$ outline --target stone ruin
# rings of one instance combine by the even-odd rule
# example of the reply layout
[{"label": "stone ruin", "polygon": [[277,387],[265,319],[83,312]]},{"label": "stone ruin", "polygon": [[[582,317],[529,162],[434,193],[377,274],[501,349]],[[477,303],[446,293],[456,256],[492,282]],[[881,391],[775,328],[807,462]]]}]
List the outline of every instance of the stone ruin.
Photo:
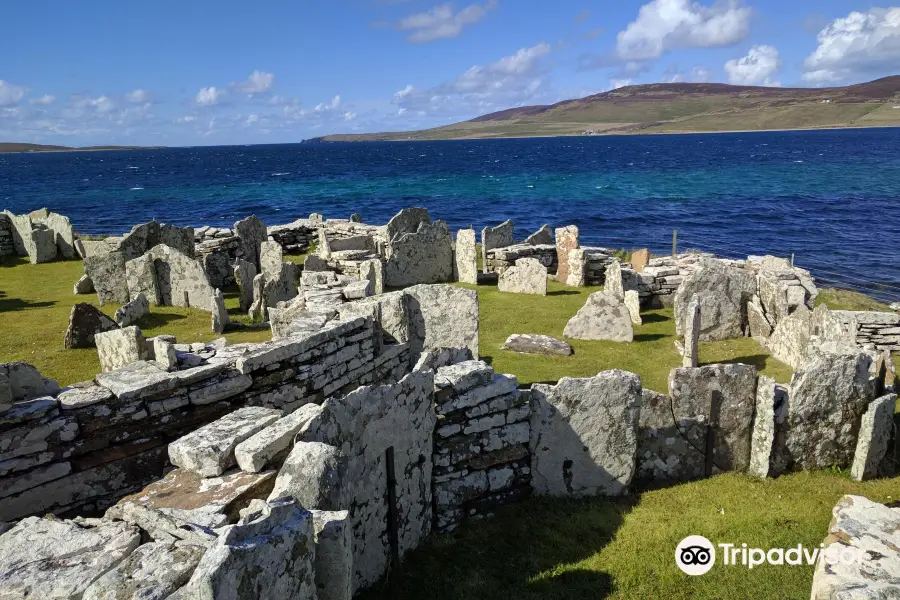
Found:
[{"label": "stone ruin", "polygon": [[15,215],[9,211],[0,212],[0,256],[13,255],[28,257],[31,264],[45,263],[57,259],[76,259],[75,235],[69,218],[44,208],[25,215]]}]

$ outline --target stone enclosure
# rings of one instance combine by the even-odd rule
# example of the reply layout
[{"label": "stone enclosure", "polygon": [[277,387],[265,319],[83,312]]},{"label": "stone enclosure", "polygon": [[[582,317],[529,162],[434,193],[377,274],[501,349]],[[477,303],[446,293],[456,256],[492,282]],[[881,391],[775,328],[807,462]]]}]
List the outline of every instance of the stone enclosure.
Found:
[{"label": "stone enclosure", "polygon": [[[577,227],[542,228],[516,244],[513,221],[482,230],[483,273],[479,273],[474,229],[452,235],[445,223],[416,208],[400,212],[384,226],[312,217],[270,229],[252,216],[230,230],[180,228],[152,222],[84,249],[85,273],[102,302],[131,305],[106,322],[82,305],[66,338],[75,347],[96,346],[104,369],[92,381],[62,388],[26,363],[0,363],[0,533],[0,587],[9,598],[348,598],[377,583],[430,535],[449,530],[531,495],[575,498],[629,494],[636,484],[669,484],[735,471],[768,478],[799,470],[840,468],[859,480],[897,475],[891,350],[896,349],[894,314],[834,312],[814,305],[817,291],[809,273],[769,256],[730,261],[696,253],[624,263],[609,249],[579,247]],[[500,292],[546,294],[549,276],[573,285],[604,284],[565,326],[565,337],[631,343],[642,307],[673,306],[684,349],[684,366],[672,369],[666,393],[644,388],[639,375],[618,369],[521,388],[514,374],[499,374],[480,356],[478,293],[447,282],[473,283],[496,276]],[[255,344],[180,344],[168,335],[146,339],[134,323],[153,305],[193,306],[212,312],[212,327],[224,327],[220,288],[233,280],[241,290],[241,307],[268,321],[273,341]],[[853,496],[837,506],[829,543],[860,544],[855,522],[867,523],[887,566],[896,558],[896,511]],[[778,383],[745,364],[698,365],[696,347],[702,341],[752,336],[795,369],[791,382]],[[815,599],[852,585],[900,585],[869,574],[819,569],[812,589]],[[560,340],[524,333],[509,338],[505,348],[565,358],[573,349]],[[33,241],[57,229],[51,214],[29,217]],[[298,274],[282,255],[318,244]],[[0,248],[15,247],[2,232],[12,217],[0,214]]]}]

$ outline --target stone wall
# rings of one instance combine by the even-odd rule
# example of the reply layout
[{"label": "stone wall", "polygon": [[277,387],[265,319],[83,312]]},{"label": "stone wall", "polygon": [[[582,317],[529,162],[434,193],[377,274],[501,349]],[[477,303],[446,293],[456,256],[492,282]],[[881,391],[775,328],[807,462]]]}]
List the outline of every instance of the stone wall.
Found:
[{"label": "stone wall", "polygon": [[6,214],[0,213],[0,257],[15,254],[15,248],[13,238],[12,224],[9,218]]},{"label": "stone wall", "polygon": [[549,274],[556,275],[558,264],[556,248],[554,244],[541,244],[535,245],[523,243],[504,247],[490,249],[485,252],[487,264],[484,270],[488,273],[502,273],[508,268],[515,265],[516,261],[521,258],[534,258],[540,261],[547,269]]},{"label": "stone wall", "polygon": [[482,518],[498,506],[518,500],[530,492],[531,464],[528,442],[530,434],[528,394],[519,392],[515,376],[495,374],[492,368],[482,361],[467,361],[437,369],[434,398],[437,415],[437,427],[434,440],[434,485],[435,527],[443,531],[453,530],[465,518]]},{"label": "stone wall", "polygon": [[575,287],[604,285],[605,281],[605,272],[609,265],[618,260],[614,255],[613,251],[609,249],[593,247],[581,247],[568,250],[568,269],[566,273],[566,284]]},{"label": "stone wall", "polygon": [[265,406],[288,412],[307,402],[321,403],[326,397],[372,383],[396,380],[410,369],[407,344],[385,346],[378,355],[373,343],[374,325],[371,319],[360,318],[342,322],[333,322],[314,334],[296,336],[281,342],[237,345],[221,349],[201,366],[173,372],[165,372],[152,362],[138,361],[118,370],[98,375],[93,383],[64,389],[61,393],[13,405],[0,417],[0,522],[49,511],[58,514],[89,514],[101,511],[124,495],[159,477],[167,464],[166,443],[241,406]]},{"label": "stone wall", "polygon": [[840,322],[848,326],[855,326],[856,344],[865,347],[871,345],[879,351],[888,350],[895,352],[900,351],[900,314],[886,312],[834,310],[829,313],[837,318]]}]

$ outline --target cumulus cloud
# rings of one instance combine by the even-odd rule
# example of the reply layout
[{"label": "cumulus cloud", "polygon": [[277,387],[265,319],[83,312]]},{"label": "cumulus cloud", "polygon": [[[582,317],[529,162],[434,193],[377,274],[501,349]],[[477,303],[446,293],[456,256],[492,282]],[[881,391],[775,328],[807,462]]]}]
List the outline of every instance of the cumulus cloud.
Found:
[{"label": "cumulus cloud", "polygon": [[205,106],[210,106],[218,104],[224,92],[218,89],[214,86],[201,88],[197,94],[196,93],[195,101],[198,105]]},{"label": "cumulus cloud", "polygon": [[775,79],[776,74],[781,70],[782,64],[778,51],[775,47],[767,45],[758,45],[752,47],[746,56],[739,59],[733,59],[726,62],[723,68],[728,76],[729,83],[737,85],[752,85],[781,86],[780,82]]},{"label": "cumulus cloud", "polygon": [[27,91],[26,87],[14,85],[3,80],[0,80],[0,106],[13,106],[19,103],[25,95]]},{"label": "cumulus cloud", "polygon": [[484,5],[472,4],[455,12],[452,2],[436,6],[429,11],[408,16],[397,23],[395,28],[401,31],[410,31],[407,40],[413,43],[425,43],[437,40],[458,37],[465,27],[479,22],[493,9],[498,5],[497,0],[488,0]]},{"label": "cumulus cloud", "polygon": [[233,86],[241,91],[252,94],[258,94],[268,92],[274,84],[275,76],[271,73],[255,70],[245,81],[232,84]]},{"label": "cumulus cloud", "polygon": [[195,122],[197,118],[196,116],[192,115],[184,115],[186,116],[177,117],[176,122],[181,123],[188,123]]},{"label": "cumulus cloud", "polygon": [[152,102],[152,95],[148,91],[141,89],[136,89],[126,94],[125,95],[125,99],[129,102],[137,104],[143,104],[147,103]]},{"label": "cumulus cloud", "polygon": [[341,99],[340,95],[335,95],[329,103],[320,103],[314,108],[315,112],[323,112],[328,111],[335,110],[340,107],[341,103]]},{"label": "cumulus cloud", "polygon": [[818,45],[814,52],[805,60],[803,79],[816,84],[840,82],[854,76],[883,74],[895,70],[900,62],[900,7],[874,8],[866,12],[852,12],[845,17],[836,19],[824,28],[817,36]]},{"label": "cumulus cloud", "polygon": [[531,100],[543,90],[544,84],[542,59],[552,51],[549,44],[541,43],[532,47],[519,49],[516,53],[484,66],[473,66],[453,80],[431,88],[420,89],[409,84],[394,94],[392,102],[400,108],[405,108],[418,113],[484,111],[512,106]]},{"label": "cumulus cloud", "polygon": [[615,54],[622,61],[644,61],[656,59],[668,52],[679,49],[721,47],[738,43],[748,35],[752,11],[740,0],[716,0],[711,6],[688,0],[652,0],[640,8],[637,19],[629,24],[626,29],[618,33]]},{"label": "cumulus cloud", "polygon": [[46,94],[38,98],[31,99],[30,103],[34,105],[39,105],[48,106],[53,104],[56,99],[53,95]]},{"label": "cumulus cloud", "polygon": [[259,121],[259,116],[255,114],[250,114],[247,118],[245,122],[245,125],[249,126]]},{"label": "cumulus cloud", "polygon": [[355,119],[356,119],[357,115],[358,114],[352,111],[346,111],[343,115],[344,122],[345,121],[351,121]]}]

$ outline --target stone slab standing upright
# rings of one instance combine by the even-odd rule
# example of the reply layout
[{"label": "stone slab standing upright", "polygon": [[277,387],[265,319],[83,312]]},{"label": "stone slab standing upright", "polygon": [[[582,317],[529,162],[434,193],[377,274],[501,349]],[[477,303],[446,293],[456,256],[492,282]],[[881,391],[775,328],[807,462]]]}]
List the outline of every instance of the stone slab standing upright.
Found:
[{"label": "stone slab standing upright", "polygon": [[224,301],[224,297],[220,289],[216,289],[212,303],[211,320],[211,327],[214,332],[218,334],[223,333],[230,320]]},{"label": "stone slab standing upright", "polygon": [[642,395],[639,375],[619,370],[603,371],[593,378],[579,379],[564,377],[554,386],[536,384],[532,386],[532,401],[534,408],[531,418],[532,485],[536,493],[543,495],[580,497],[599,495],[619,495],[625,493],[635,473],[636,463],[638,419]]},{"label": "stone slab standing upright", "polygon": [[687,307],[691,299],[696,295],[700,297],[701,307],[701,320],[700,341],[715,341],[741,337],[745,334],[746,306],[756,291],[756,278],[750,270],[733,267],[714,259],[703,259],[698,269],[684,279],[675,293],[674,303],[677,335],[683,335],[687,325],[688,317]]},{"label": "stone slab standing upright", "polygon": [[640,313],[640,302],[639,293],[634,290],[628,290],[624,292],[624,302],[628,310],[634,325],[642,325],[642,319]]},{"label": "stone slab standing upright", "polygon": [[84,265],[85,273],[92,279],[101,306],[108,303],[123,304],[129,301],[130,297],[126,282],[126,265],[124,257],[120,252],[110,252],[91,256],[84,259]]},{"label": "stone slab standing upright", "polygon": [[117,324],[121,327],[126,327],[134,324],[150,312],[150,307],[148,299],[143,293],[139,293],[136,297],[115,311],[114,318]]},{"label": "stone slab standing upright", "polygon": [[143,359],[146,346],[144,337],[140,329],[136,325],[95,334],[95,340],[102,371],[107,372],[116,370]]},{"label": "stone slab standing upright", "polygon": [[477,255],[476,234],[474,228],[458,230],[456,238],[455,261],[458,281],[464,283],[473,284],[477,284],[477,277],[478,273],[477,262]]},{"label": "stone slab standing upright", "polygon": [[64,337],[64,347],[68,349],[75,348],[88,348],[95,347],[95,336],[99,333],[119,329],[117,323],[92,305],[85,303],[78,303],[73,306],[69,319],[69,324]]},{"label": "stone slab standing upright", "polygon": [[539,260],[532,258],[523,258],[517,260],[514,266],[508,268],[500,274],[498,282],[498,290],[502,292],[542,295],[547,296],[547,268],[541,264]]},{"label": "stone slab standing upright", "polygon": [[553,232],[547,224],[543,224],[540,228],[525,239],[523,243],[530,245],[551,245],[554,243],[553,238]]},{"label": "stone slab standing upright", "polygon": [[565,337],[586,340],[606,340],[620,342],[633,342],[633,326],[631,316],[623,301],[602,291],[591,294],[585,304],[567,323],[563,333]]},{"label": "stone slab standing upright", "polygon": [[569,253],[573,250],[579,247],[579,228],[573,224],[565,227],[555,229],[555,235],[558,263],[558,267],[556,277],[560,283],[567,284],[569,271]]},{"label": "stone slab standing upright", "polygon": [[239,304],[241,312],[248,312],[254,300],[253,281],[257,274],[256,266],[253,263],[242,258],[238,258],[235,262],[234,271],[234,278],[238,286],[239,292]]},{"label": "stone slab standing upright", "polygon": [[135,299],[138,295],[143,294],[151,305],[157,306],[161,304],[159,287],[156,274],[155,264],[151,254],[144,254],[125,263],[126,284],[130,299]]},{"label": "stone slab standing upright", "polygon": [[254,215],[250,216],[234,223],[234,231],[241,241],[243,254],[243,258],[254,265],[257,270],[261,268],[259,257],[260,245],[268,239],[266,225]]},{"label": "stone slab standing upright", "polygon": [[699,366],[698,349],[701,324],[701,309],[699,297],[695,295],[689,302],[687,310],[687,318],[686,323],[687,327],[684,333],[684,352],[682,366],[686,368],[694,368]]},{"label": "stone slab standing upright", "polygon": [[276,242],[265,241],[261,243],[259,252],[260,271],[268,281],[280,277],[283,260],[283,250],[280,244]]},{"label": "stone slab standing upright", "polygon": [[610,263],[605,272],[604,292],[620,300],[624,301],[624,289],[621,266],[617,259]]},{"label": "stone slab standing upright", "polygon": [[[406,307],[411,356],[417,356],[419,352],[444,348],[468,348],[476,360],[479,355],[479,306],[477,292],[445,284],[411,286],[402,292]],[[387,320],[385,314],[387,307],[382,305],[382,320]]]},{"label": "stone slab standing upright", "polygon": [[851,471],[851,477],[858,481],[872,479],[878,476],[881,463],[888,449],[893,426],[893,420],[897,397],[897,394],[889,394],[875,400],[871,403],[862,418],[859,435]]},{"label": "stone slab standing upright", "polygon": [[505,221],[499,225],[494,227],[485,227],[482,231],[482,263],[484,272],[488,272],[488,263],[486,254],[488,250],[513,245],[514,241],[514,223],[511,219]]},{"label": "stone slab standing upright", "polygon": [[369,281],[371,285],[370,290],[372,295],[379,295],[384,293],[384,265],[380,259],[371,259],[360,264],[360,278]]}]

